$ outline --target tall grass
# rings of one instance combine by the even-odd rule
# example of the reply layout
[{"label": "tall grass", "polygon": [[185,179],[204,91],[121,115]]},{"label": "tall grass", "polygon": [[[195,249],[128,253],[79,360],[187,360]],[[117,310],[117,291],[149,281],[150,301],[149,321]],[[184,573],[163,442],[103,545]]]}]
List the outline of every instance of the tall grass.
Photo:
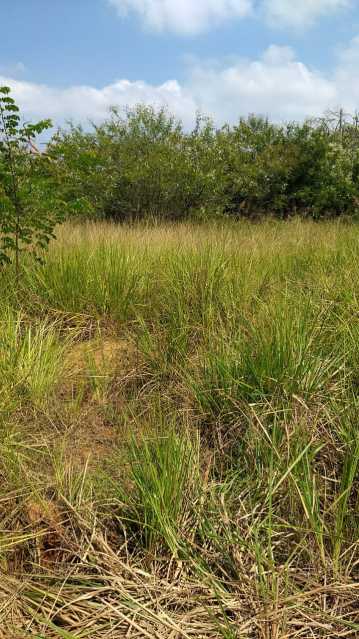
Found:
[{"label": "tall grass", "polygon": [[358,404],[359,283],[356,274],[359,255],[359,227],[333,223],[269,222],[258,225],[232,224],[120,227],[102,224],[67,227],[60,234],[44,264],[25,263],[19,289],[11,285],[11,270],[0,273],[4,292],[0,305],[1,438],[0,445],[0,636],[71,637],[209,637],[251,637],[263,639],[358,636],[359,471]]},{"label": "tall grass", "polygon": [[37,405],[44,404],[49,398],[61,376],[64,360],[64,354],[69,341],[68,337],[64,340],[60,340],[56,323],[45,320],[35,324],[29,324],[21,313],[8,308],[0,319],[0,374],[1,378],[0,389],[3,400],[3,405],[12,400],[28,400]]},{"label": "tall grass", "polygon": [[142,546],[153,551],[157,545],[162,543],[176,557],[185,551],[185,540],[182,536],[182,530],[186,535],[186,530],[194,516],[193,509],[194,503],[200,495],[200,481],[198,455],[195,444],[183,435],[177,435],[169,424],[167,431],[152,434],[152,438],[142,437],[139,441],[131,439],[129,445],[129,480],[133,482],[133,490],[128,497],[124,496],[124,504],[127,502],[128,514],[125,519],[138,529]]}]

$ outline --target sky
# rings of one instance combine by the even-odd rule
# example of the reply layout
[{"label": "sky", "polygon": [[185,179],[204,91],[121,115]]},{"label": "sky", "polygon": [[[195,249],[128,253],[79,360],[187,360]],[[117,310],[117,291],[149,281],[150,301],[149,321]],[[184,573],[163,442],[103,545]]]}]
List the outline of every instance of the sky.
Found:
[{"label": "sky", "polygon": [[0,0],[1,37],[0,42],[0,85],[8,85],[27,119],[51,118],[56,126],[63,126],[68,119],[76,123],[100,122],[107,116],[110,105],[122,107],[145,103],[167,107],[190,128],[198,111],[211,116],[217,125],[238,120],[239,116],[255,113],[281,123],[321,115],[327,110],[342,107],[351,114],[359,108],[359,0]]}]

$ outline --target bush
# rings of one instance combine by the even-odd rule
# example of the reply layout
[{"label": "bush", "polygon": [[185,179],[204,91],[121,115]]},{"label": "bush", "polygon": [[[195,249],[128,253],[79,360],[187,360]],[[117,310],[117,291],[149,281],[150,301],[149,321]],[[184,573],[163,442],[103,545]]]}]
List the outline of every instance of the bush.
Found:
[{"label": "bush", "polygon": [[317,218],[356,214],[359,193],[358,123],[356,119],[346,121],[341,111],[336,121],[331,115],[321,120],[277,125],[256,116],[241,119],[237,125],[216,130],[210,120],[199,115],[193,131],[185,131],[182,124],[164,109],[157,110],[149,106],[140,105],[124,111],[113,108],[109,119],[88,131],[73,125],[55,135],[49,147],[49,154],[55,161],[51,164],[59,202],[69,213],[125,221],[144,219],[160,219],[181,220],[191,217],[202,218],[215,215],[256,217],[269,214],[282,218],[295,215]]},{"label": "bush", "polygon": [[127,110],[123,115],[118,109],[112,109],[111,118],[90,132],[86,132],[80,127],[71,126],[68,131],[59,132],[54,138],[50,146],[50,154],[56,161],[58,188],[63,191],[63,196],[74,211],[84,211],[88,214],[122,221],[151,217],[174,219],[187,218],[193,211],[209,205],[215,177],[213,165],[214,131],[210,122],[199,118],[195,130],[191,133],[185,133],[181,124],[163,109],[156,111],[151,107],[139,106],[132,110]]}]

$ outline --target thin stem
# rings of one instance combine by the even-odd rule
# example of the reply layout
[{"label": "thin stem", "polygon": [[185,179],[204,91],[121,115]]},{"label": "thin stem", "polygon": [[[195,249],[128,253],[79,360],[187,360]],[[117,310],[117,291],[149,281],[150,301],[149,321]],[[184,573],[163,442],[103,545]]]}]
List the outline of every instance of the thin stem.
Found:
[{"label": "thin stem", "polygon": [[0,113],[3,131],[5,137],[8,160],[10,171],[11,181],[10,198],[12,199],[15,210],[15,261],[16,281],[18,284],[19,274],[19,248],[20,228],[21,206],[18,193],[18,186],[14,159],[11,144],[11,138],[9,134],[4,114],[4,109],[0,100]]}]

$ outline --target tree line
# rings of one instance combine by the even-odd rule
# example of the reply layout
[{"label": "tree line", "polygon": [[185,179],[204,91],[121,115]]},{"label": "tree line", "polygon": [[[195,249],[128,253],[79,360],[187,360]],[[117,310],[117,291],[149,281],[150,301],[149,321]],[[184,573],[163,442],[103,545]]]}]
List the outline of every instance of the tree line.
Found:
[{"label": "tree line", "polygon": [[55,134],[47,150],[56,163],[57,187],[67,205],[86,215],[123,221],[150,217],[174,220],[223,216],[256,218],[267,215],[283,218],[298,215],[314,218],[357,215],[359,201],[359,118],[342,113],[328,113],[324,118],[308,120],[303,123],[274,124],[265,118],[254,116],[240,119],[236,125],[216,128],[210,119],[199,115],[192,131],[186,131],[181,123],[165,110],[141,105],[124,111],[112,109],[109,119],[89,131],[74,125]]},{"label": "tree line", "polygon": [[26,245],[43,247],[51,237],[55,224],[68,217],[115,220],[120,222],[147,219],[178,220],[222,217],[258,219],[263,216],[272,216],[284,219],[294,215],[318,219],[342,216],[356,218],[359,210],[359,117],[339,111],[326,113],[325,117],[282,124],[271,123],[267,118],[251,115],[246,118],[240,118],[236,124],[218,127],[208,118],[198,114],[193,130],[187,131],[181,122],[166,110],[143,105],[125,109],[112,108],[107,119],[99,125],[93,124],[85,128],[81,125],[71,124],[53,134],[44,154],[34,154],[27,143],[52,124],[47,119],[35,125],[22,125],[18,108],[5,86],[0,91],[0,215],[3,238],[2,257],[6,260],[7,250]]}]

